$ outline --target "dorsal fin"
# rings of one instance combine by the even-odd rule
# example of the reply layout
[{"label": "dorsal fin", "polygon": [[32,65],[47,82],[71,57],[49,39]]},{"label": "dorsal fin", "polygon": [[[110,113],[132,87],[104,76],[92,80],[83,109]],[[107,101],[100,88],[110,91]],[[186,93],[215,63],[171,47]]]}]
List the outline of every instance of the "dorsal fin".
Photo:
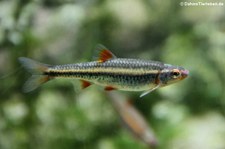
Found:
[{"label": "dorsal fin", "polygon": [[96,53],[94,57],[94,59],[101,63],[111,59],[116,58],[116,56],[109,50],[104,46],[100,44],[99,43],[96,47]]}]

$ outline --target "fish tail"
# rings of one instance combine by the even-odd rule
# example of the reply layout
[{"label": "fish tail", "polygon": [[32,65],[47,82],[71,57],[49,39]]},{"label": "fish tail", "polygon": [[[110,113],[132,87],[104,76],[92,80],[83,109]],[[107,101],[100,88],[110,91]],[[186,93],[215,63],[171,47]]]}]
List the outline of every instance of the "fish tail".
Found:
[{"label": "fish tail", "polygon": [[22,57],[21,56],[18,60],[26,70],[32,74],[32,75],[25,83],[23,87],[23,91],[25,92],[29,92],[34,90],[51,79],[49,76],[44,74],[48,69],[50,65],[44,64],[41,63],[28,58]]}]

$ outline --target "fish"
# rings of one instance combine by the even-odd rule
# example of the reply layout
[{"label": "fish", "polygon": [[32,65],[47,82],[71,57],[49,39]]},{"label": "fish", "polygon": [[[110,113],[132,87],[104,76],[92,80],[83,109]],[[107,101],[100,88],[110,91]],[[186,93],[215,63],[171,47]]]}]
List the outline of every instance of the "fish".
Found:
[{"label": "fish", "polygon": [[134,137],[138,139],[144,143],[148,145],[152,148],[157,147],[159,143],[157,139],[153,130],[147,121],[139,111],[135,107],[130,101],[130,98],[118,93],[114,92],[108,92],[108,98],[110,102],[111,100],[112,105],[117,113],[118,113],[120,119],[123,125],[121,125],[131,133]]},{"label": "fish", "polygon": [[43,84],[47,82],[56,78],[73,78],[81,80],[83,89],[93,84],[103,86],[106,91],[116,90],[129,91],[142,91],[140,98],[155,90],[158,88],[166,86],[182,80],[188,76],[189,72],[188,70],[182,67],[164,63],[157,61],[145,60],[139,59],[121,58],[117,58],[109,49],[102,45],[98,45],[96,49],[96,53],[94,61],[88,62],[71,64],[57,65],[52,65],[41,63],[26,57],[21,57],[18,59],[21,64],[26,70],[33,75],[28,79],[24,85],[23,90],[25,92],[29,92],[34,90]]}]

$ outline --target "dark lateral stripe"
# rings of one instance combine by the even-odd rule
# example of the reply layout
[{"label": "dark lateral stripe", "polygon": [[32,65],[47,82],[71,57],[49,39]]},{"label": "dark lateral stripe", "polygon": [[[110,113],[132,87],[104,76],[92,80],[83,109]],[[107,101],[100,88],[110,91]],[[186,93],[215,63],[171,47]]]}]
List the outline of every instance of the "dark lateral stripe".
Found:
[{"label": "dark lateral stripe", "polygon": [[65,72],[61,71],[51,71],[49,72],[45,72],[44,75],[48,75],[52,77],[58,77],[62,76],[63,78],[63,76],[70,77],[79,77],[77,76],[82,77],[82,76],[85,77],[90,77],[94,76],[99,77],[97,76],[116,77],[120,77],[124,76],[129,77],[148,77],[155,78],[160,74],[150,73],[137,74],[127,73],[120,73],[104,72],[79,72],[69,71]]}]

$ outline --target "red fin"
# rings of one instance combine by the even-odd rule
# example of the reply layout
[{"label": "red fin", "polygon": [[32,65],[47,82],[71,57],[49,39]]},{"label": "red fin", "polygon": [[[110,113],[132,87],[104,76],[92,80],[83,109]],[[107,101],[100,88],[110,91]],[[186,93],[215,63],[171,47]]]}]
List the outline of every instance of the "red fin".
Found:
[{"label": "red fin", "polygon": [[102,45],[98,45],[97,48],[98,52],[97,61],[101,63],[113,58],[117,58],[116,57],[112,52]]},{"label": "red fin", "polygon": [[81,80],[82,85],[82,89],[86,88],[91,85],[91,83],[87,81],[83,80]]},{"label": "red fin", "polygon": [[98,61],[100,62],[104,62],[112,58],[113,57],[112,54],[109,50],[105,49],[103,50],[99,53],[99,57]]},{"label": "red fin", "polygon": [[108,91],[116,90],[117,89],[111,86],[107,86],[106,85],[105,90]]}]

